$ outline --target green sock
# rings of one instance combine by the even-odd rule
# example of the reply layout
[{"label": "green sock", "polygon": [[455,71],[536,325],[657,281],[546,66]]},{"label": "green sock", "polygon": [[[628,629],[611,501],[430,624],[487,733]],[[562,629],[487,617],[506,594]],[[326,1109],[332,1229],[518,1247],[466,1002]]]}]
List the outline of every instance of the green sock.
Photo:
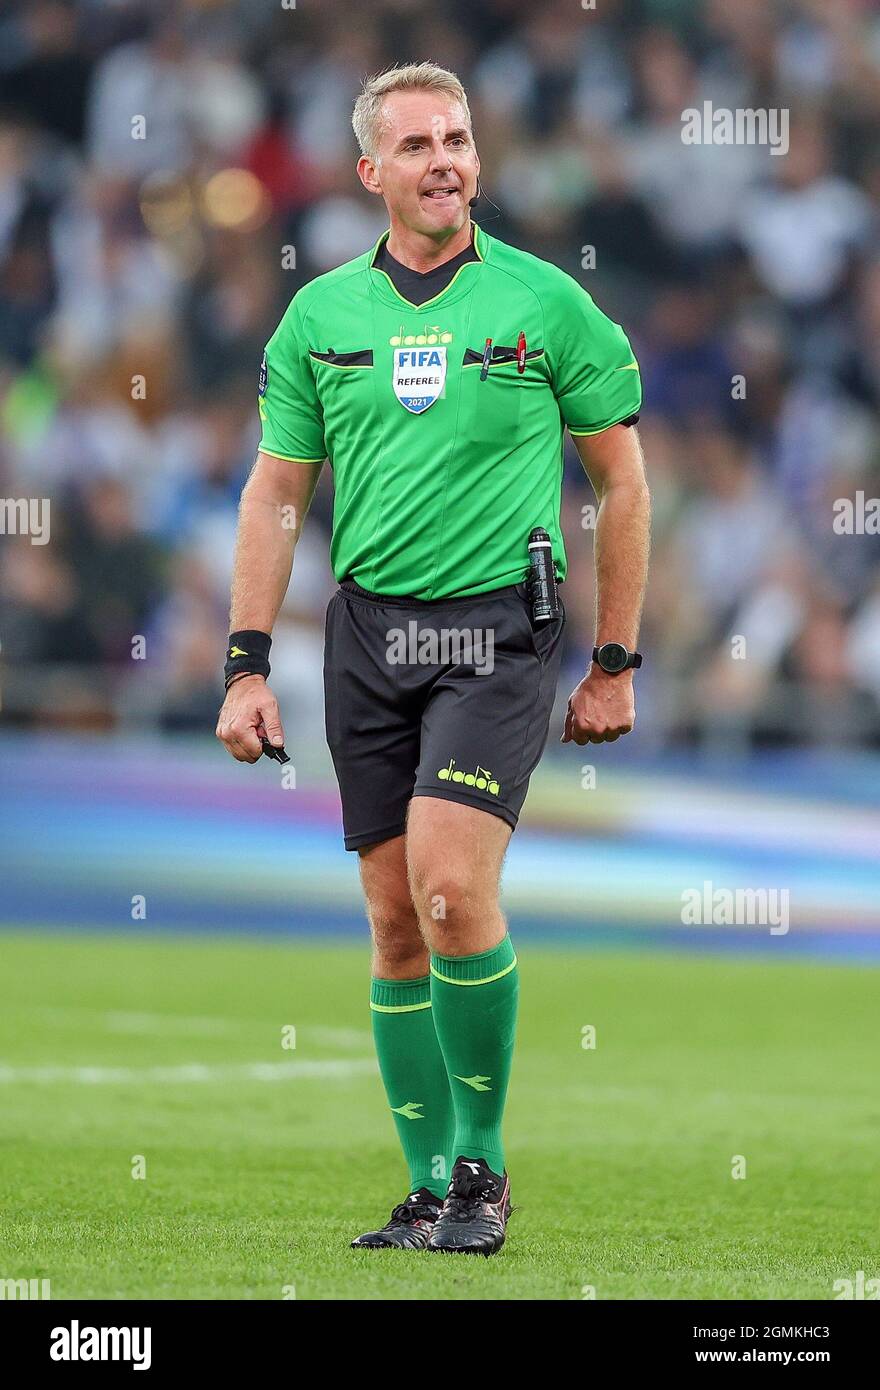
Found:
[{"label": "green sock", "polygon": [[431,990],[434,1024],[452,1087],[456,1125],[452,1157],[482,1158],[499,1176],[505,1170],[501,1126],[514,1048],[518,994],[518,975],[515,952],[508,935],[497,946],[479,954],[457,957],[431,955]]},{"label": "green sock", "polygon": [[425,1187],[441,1199],[445,1195],[450,1175],[450,1156],[455,1124],[449,1081],[434,1027],[430,975],[414,980],[371,980],[371,1017],[380,1070],[404,1154],[410,1170],[411,1192]]}]

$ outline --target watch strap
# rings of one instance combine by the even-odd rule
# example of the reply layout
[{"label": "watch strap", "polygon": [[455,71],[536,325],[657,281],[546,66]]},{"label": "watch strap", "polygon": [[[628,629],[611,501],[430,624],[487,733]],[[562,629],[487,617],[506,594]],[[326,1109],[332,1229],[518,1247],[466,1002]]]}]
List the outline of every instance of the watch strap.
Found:
[{"label": "watch strap", "polygon": [[[618,674],[628,669],[637,669],[641,667],[643,660],[642,654],[637,651],[631,653],[628,648],[625,648],[625,644],[620,643],[615,645],[623,646],[628,653],[628,658],[626,664],[620,668],[620,672],[613,673]],[[592,652],[592,661],[598,662],[600,647],[595,645]]]}]

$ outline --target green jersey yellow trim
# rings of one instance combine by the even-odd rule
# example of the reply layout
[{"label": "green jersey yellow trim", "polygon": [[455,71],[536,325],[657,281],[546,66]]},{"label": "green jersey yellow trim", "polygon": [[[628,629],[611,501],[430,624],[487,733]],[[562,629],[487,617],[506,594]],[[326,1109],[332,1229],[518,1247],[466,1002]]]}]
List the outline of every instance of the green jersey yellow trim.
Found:
[{"label": "green jersey yellow trim", "polygon": [[[528,535],[536,524],[549,531],[559,578],[565,577],[566,559],[560,517],[565,428],[572,425],[575,442],[638,413],[642,394],[634,353],[622,328],[604,315],[581,284],[551,263],[505,244],[473,224],[476,255],[462,267],[460,277],[429,305],[409,306],[370,265],[378,245],[300,288],[266,347],[265,392],[259,403],[267,455],[318,467],[328,457],[333,469],[332,569],[338,580],[348,577],[374,593],[431,599],[476,595],[521,582],[528,565]],[[407,370],[421,375],[438,366],[419,356],[446,347],[442,388],[420,411],[409,408],[401,383]],[[520,380],[514,360],[520,336],[525,337],[527,366]],[[484,380],[480,368],[487,338],[495,345]],[[344,369],[322,372],[315,361]],[[344,370],[366,366],[372,353],[373,370]]]},{"label": "green jersey yellow trim", "polygon": [[323,463],[327,456],[320,458],[305,458],[286,455],[270,449],[260,444],[259,451],[260,452],[282,460],[310,464]]},{"label": "green jersey yellow trim", "polygon": [[[569,426],[569,433],[575,437],[584,437],[593,436],[606,431],[608,429],[613,428],[616,424],[620,424],[625,419],[630,417],[624,415],[621,419],[614,421],[597,429],[585,430]],[[629,412],[631,414],[636,412]]]}]

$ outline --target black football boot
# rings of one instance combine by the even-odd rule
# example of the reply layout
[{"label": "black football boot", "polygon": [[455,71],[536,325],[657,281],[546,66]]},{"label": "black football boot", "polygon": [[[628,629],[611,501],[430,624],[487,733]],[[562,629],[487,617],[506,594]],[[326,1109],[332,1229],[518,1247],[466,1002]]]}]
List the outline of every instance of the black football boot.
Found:
[{"label": "black football boot", "polygon": [[403,1248],[421,1250],[426,1248],[429,1236],[442,1208],[441,1200],[424,1187],[409,1195],[404,1202],[394,1207],[389,1221],[382,1229],[363,1234],[351,1242],[351,1248]]},{"label": "black football boot", "polygon": [[506,1224],[511,1212],[509,1179],[506,1173],[501,1176],[494,1173],[483,1160],[458,1157],[453,1168],[452,1176],[442,1210],[429,1234],[427,1248],[433,1252],[480,1254],[488,1257],[500,1250],[505,1240]]}]

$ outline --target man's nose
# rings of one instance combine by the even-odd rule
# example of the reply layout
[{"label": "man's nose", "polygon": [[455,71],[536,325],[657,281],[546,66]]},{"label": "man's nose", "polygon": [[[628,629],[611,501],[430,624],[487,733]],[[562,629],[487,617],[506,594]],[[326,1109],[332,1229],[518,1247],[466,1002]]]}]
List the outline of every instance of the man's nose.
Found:
[{"label": "man's nose", "polygon": [[454,166],[443,142],[438,139],[432,144],[431,165],[432,171],[442,172],[451,170]]}]

